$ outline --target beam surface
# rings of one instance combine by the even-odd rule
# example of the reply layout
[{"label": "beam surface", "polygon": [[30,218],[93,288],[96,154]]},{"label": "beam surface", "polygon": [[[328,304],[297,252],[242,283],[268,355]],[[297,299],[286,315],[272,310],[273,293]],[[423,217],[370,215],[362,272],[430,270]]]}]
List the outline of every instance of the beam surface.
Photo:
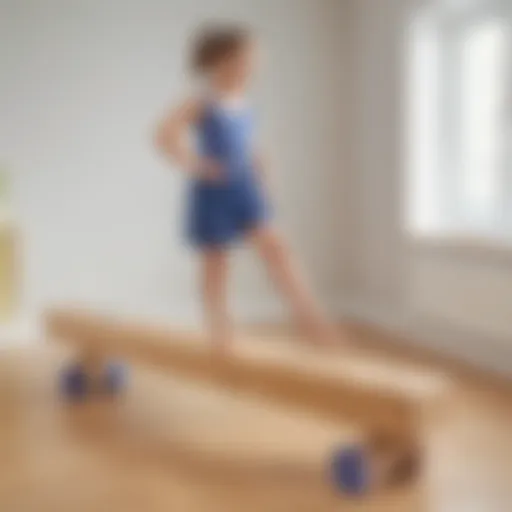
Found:
[{"label": "beam surface", "polygon": [[349,348],[329,353],[295,344],[264,340],[238,340],[229,354],[222,357],[214,355],[207,341],[197,333],[167,329],[136,322],[117,320],[107,316],[71,309],[55,309],[48,313],[46,319],[47,333],[50,339],[75,347],[82,353],[95,353],[104,358],[114,357],[154,366],[182,377],[242,391],[310,412],[336,422],[355,421],[363,427],[407,436],[416,435],[422,416],[429,406],[448,394],[450,385],[444,378],[401,365],[364,356]]}]

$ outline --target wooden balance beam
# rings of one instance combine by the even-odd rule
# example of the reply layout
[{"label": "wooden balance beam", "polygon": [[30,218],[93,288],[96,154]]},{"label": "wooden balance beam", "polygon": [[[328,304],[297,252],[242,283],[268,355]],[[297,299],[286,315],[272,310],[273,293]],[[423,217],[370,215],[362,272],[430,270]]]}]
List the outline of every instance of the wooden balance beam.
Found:
[{"label": "wooden balance beam", "polygon": [[368,356],[361,357],[347,349],[335,355],[295,344],[269,343],[262,340],[238,341],[227,356],[215,356],[209,344],[198,334],[180,331],[173,331],[132,322],[115,320],[106,316],[70,309],[55,310],[47,313],[46,320],[47,335],[53,340],[65,343],[78,349],[83,361],[105,361],[111,358],[119,358],[160,368],[186,378],[243,391],[307,411],[344,424],[351,420],[368,430],[412,440],[418,438],[424,416],[431,405],[447,394],[448,386],[443,379],[386,362],[368,363]]}]

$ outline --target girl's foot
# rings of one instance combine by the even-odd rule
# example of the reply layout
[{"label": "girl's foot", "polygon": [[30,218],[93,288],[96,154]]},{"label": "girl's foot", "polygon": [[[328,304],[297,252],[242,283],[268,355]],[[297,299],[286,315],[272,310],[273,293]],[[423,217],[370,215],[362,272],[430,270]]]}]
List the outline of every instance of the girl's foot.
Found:
[{"label": "girl's foot", "polygon": [[216,357],[220,357],[222,358],[228,356],[232,350],[233,340],[231,336],[227,336],[223,337],[218,337],[212,338],[211,343],[213,355]]},{"label": "girl's foot", "polygon": [[306,319],[301,322],[304,331],[307,337],[308,343],[324,348],[333,348],[341,345],[342,341],[341,337],[334,326],[325,321],[314,318]]}]

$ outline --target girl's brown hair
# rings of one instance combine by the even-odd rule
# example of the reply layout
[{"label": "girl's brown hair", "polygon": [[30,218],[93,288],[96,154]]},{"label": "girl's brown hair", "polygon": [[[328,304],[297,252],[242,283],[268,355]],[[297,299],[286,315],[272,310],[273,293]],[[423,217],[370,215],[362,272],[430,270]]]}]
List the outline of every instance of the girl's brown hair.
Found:
[{"label": "girl's brown hair", "polygon": [[203,73],[209,71],[219,63],[244,48],[251,39],[251,35],[248,29],[240,26],[227,26],[210,26],[204,27],[198,31],[192,46],[191,65],[192,70],[198,73]]}]

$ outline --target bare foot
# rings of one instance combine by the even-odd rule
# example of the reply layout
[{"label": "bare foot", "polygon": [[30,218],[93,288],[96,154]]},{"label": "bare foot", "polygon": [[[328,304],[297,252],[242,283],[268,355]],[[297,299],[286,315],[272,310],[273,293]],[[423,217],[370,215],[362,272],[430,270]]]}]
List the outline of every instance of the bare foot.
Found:
[{"label": "bare foot", "polygon": [[221,339],[217,338],[211,340],[212,352],[215,357],[220,358],[225,358],[231,354],[233,345],[233,341],[231,337],[226,337]]},{"label": "bare foot", "polygon": [[301,323],[305,334],[309,343],[322,348],[334,348],[342,345],[342,338],[339,334],[334,326],[325,321],[314,318],[303,320]]}]

